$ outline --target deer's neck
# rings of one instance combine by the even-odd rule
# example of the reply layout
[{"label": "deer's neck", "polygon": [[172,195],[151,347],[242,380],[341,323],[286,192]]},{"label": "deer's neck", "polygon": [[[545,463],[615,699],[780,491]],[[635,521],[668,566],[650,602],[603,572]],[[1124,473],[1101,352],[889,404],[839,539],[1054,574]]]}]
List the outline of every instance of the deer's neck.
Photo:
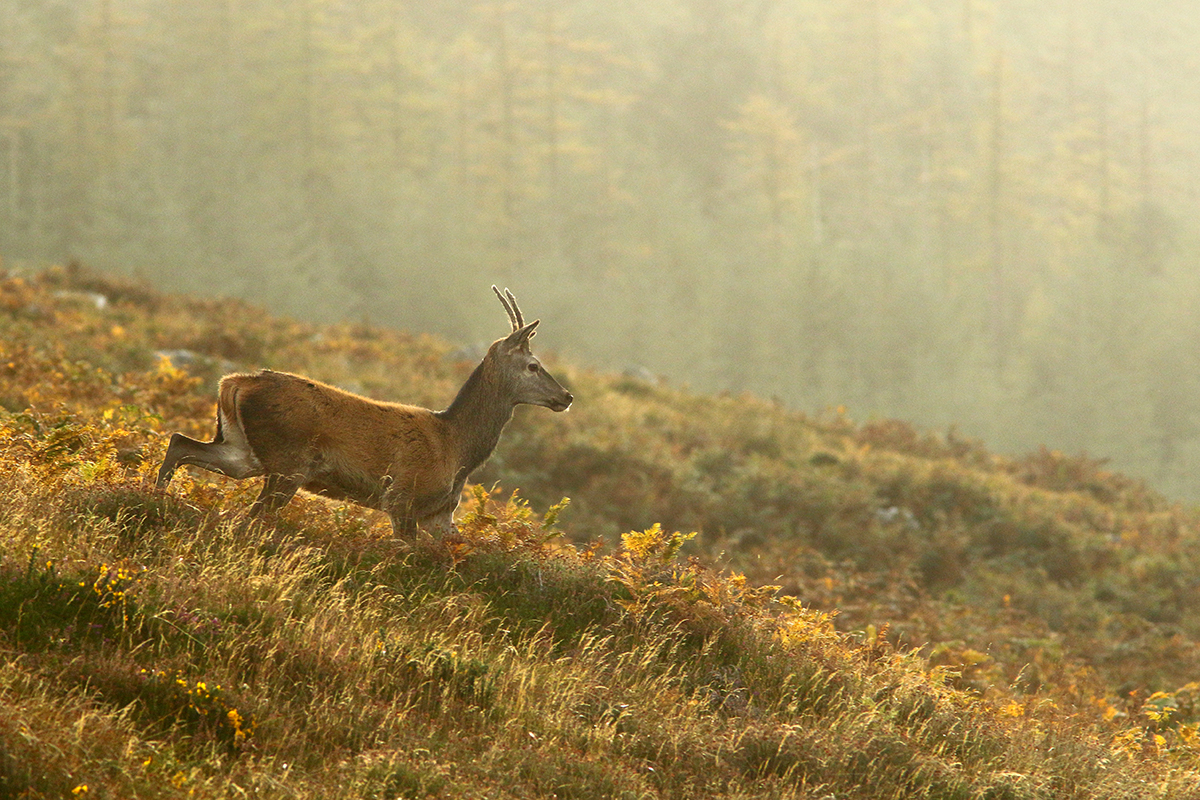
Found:
[{"label": "deer's neck", "polygon": [[449,407],[438,414],[448,425],[459,452],[462,465],[467,476],[482,464],[492,453],[498,442],[504,427],[512,417],[513,405],[510,398],[503,393],[491,372],[491,366],[486,359],[479,364],[468,378]]}]

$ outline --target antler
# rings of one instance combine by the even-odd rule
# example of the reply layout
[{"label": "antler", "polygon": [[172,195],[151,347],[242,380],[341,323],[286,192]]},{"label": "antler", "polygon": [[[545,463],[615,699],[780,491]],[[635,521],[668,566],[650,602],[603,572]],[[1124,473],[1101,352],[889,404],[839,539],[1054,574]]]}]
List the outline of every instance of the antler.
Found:
[{"label": "antler", "polygon": [[491,287],[503,305],[509,317],[514,332],[524,326],[523,318],[522,314],[512,293],[506,288],[503,293],[494,285]]}]

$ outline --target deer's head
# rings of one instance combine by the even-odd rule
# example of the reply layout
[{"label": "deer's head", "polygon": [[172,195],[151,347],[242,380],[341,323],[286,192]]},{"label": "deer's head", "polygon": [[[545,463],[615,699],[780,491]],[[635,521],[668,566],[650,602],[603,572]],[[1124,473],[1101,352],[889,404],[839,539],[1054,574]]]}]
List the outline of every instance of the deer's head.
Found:
[{"label": "deer's head", "polygon": [[497,375],[513,404],[529,404],[547,407],[554,411],[566,411],[573,401],[573,396],[554,379],[532,353],[529,342],[535,333],[540,320],[535,320],[526,324],[514,296],[507,288],[503,293],[493,284],[493,290],[503,305],[510,319],[512,330],[508,336],[493,343],[487,356],[495,360]]}]

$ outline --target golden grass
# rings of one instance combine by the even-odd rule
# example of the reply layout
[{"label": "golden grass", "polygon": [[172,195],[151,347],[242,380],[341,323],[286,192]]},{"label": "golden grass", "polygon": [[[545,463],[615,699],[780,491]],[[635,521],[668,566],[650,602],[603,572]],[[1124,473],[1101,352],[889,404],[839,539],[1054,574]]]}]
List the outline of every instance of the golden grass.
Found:
[{"label": "golden grass", "polygon": [[[249,525],[244,516],[255,487],[200,474],[180,476],[168,495],[151,484],[169,429],[207,433],[213,406],[203,380],[152,354],[175,338],[223,359],[248,352],[268,363],[376,386],[401,398],[423,378],[430,403],[451,392],[461,372],[436,342],[350,328],[319,330],[209,304],[128,291],[110,318],[81,304],[55,303],[66,275],[0,281],[0,538],[0,797],[34,797],[989,798],[1188,797],[1200,793],[1194,688],[1120,696],[1070,648],[1072,640],[1017,606],[1056,545],[1072,555],[1057,586],[1059,613],[1098,614],[1070,582],[1108,580],[1114,592],[1174,565],[1176,578],[1191,566],[1170,547],[1191,537],[1189,514],[1092,465],[1043,453],[1021,465],[900,426],[856,427],[840,416],[814,422],[752,400],[701,398],[567,369],[578,386],[621,401],[569,417],[560,432],[531,414],[518,420],[492,469],[529,486],[536,508],[553,488],[571,488],[572,506],[544,516],[510,494],[473,489],[455,537],[393,541],[385,519],[355,507],[302,496],[273,519]],[[937,628],[957,636],[990,619],[1004,624],[990,653],[952,635],[919,650],[898,646],[882,610],[890,602],[910,638]],[[957,548],[964,560],[924,564],[960,598],[923,594],[921,559]],[[836,555],[857,549],[890,560],[896,586]],[[740,541],[747,547],[725,561],[754,567],[751,579],[693,557]],[[781,576],[801,600],[782,596],[759,580],[794,555],[799,566]],[[840,631],[830,607],[840,597],[863,627]],[[635,514],[661,512],[668,526],[644,517],[613,541],[613,526]],[[985,611],[965,601],[1009,592],[1009,604]],[[1112,551],[1090,550],[1098,530],[1114,531]],[[986,570],[971,561],[989,548]],[[608,546],[574,544],[608,536]]]}]

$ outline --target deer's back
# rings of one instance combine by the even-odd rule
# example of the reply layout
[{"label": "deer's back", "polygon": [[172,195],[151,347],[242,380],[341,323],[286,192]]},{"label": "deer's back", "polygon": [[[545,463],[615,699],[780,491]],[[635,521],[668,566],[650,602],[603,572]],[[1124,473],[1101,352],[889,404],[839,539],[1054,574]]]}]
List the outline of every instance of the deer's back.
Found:
[{"label": "deer's back", "polygon": [[311,490],[366,502],[364,495],[380,492],[379,482],[387,474],[393,482],[403,477],[410,483],[424,483],[415,476],[440,475],[448,456],[438,420],[429,409],[396,403],[380,402],[301,376],[264,370],[258,373],[229,375],[222,380],[221,395],[223,403],[235,398],[237,416],[253,451],[268,473],[291,474],[302,472],[310,476]]}]

